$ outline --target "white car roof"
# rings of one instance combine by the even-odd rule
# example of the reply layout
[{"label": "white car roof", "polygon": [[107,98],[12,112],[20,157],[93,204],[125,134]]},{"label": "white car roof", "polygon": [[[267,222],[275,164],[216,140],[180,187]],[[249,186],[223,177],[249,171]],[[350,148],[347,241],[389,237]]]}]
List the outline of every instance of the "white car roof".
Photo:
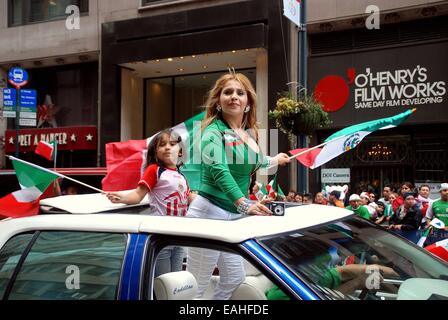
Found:
[{"label": "white car roof", "polygon": [[136,233],[141,232],[153,233],[202,238],[223,241],[231,243],[239,243],[252,238],[288,232],[317,225],[326,224],[354,214],[350,211],[342,208],[318,205],[303,205],[301,206],[287,208],[284,216],[250,216],[231,221],[167,216],[160,216],[112,213],[82,214],[48,214],[0,221],[0,248],[10,238],[16,234],[34,230],[53,230],[84,231]]}]

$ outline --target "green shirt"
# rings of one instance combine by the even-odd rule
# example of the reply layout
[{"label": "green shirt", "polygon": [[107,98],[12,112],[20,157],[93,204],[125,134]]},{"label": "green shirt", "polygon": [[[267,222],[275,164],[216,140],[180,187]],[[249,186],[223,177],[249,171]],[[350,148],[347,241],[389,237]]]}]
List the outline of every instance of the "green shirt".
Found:
[{"label": "green shirt", "polygon": [[448,226],[448,201],[443,201],[442,199],[438,199],[437,201],[436,199],[428,209],[426,216],[431,219],[435,216],[438,219],[444,222],[445,226]]},{"label": "green shirt", "polygon": [[350,205],[345,208],[352,211],[359,216],[365,219],[370,220],[370,214],[368,210],[368,209],[361,205],[355,210],[354,211],[351,205]]},{"label": "green shirt", "polygon": [[199,188],[199,194],[209,200],[214,204],[230,212],[237,213],[234,203],[237,199],[248,196],[250,180],[251,174],[255,172],[258,168],[267,166],[269,162],[267,157],[255,151],[242,141],[240,137],[233,132],[225,122],[220,119],[215,119],[208,127],[203,130],[201,140],[201,153],[202,157],[201,170],[201,184]]}]

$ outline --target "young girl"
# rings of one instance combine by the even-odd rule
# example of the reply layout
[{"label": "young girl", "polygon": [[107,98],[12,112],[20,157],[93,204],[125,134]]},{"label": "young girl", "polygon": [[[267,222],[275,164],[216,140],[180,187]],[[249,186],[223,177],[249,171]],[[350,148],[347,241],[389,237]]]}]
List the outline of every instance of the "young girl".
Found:
[{"label": "young girl", "polygon": [[[180,145],[181,139],[176,133],[169,129],[166,129],[157,134],[151,141],[148,147],[147,162],[145,171],[136,189],[126,194],[119,192],[110,192],[106,194],[109,200],[114,203],[137,204],[148,194],[151,214],[160,215],[185,216],[187,211],[189,202],[192,200],[193,194],[191,194],[185,177],[178,171],[179,159],[182,155],[182,151]],[[167,247],[159,253],[156,265],[155,276],[165,273],[177,271],[181,271],[184,253],[182,247]]]}]

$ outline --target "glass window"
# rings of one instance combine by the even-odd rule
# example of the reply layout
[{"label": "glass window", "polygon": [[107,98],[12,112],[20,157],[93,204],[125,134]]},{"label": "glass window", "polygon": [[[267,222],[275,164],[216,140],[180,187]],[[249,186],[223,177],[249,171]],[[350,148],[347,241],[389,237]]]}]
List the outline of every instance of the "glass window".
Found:
[{"label": "glass window", "polygon": [[48,21],[66,18],[68,15],[66,12],[66,8],[71,5],[75,5],[79,7],[80,13],[84,13],[88,12],[88,0],[8,0],[10,14],[9,19],[9,26],[14,26],[23,25],[31,23]]},{"label": "glass window", "polygon": [[[146,101],[145,136],[149,137],[161,130],[178,124],[203,111],[202,107],[205,104],[208,92],[220,76],[227,71],[209,73],[160,78],[147,79],[146,84]],[[256,78],[255,69],[246,69],[242,70],[236,70],[247,76],[251,81],[254,86],[256,86]]]},{"label": "glass window", "polygon": [[41,300],[48,299],[78,300],[89,299],[95,299],[108,300],[115,299],[126,245],[126,237],[122,234],[75,232],[42,232],[36,241],[24,262],[12,288],[9,299]]},{"label": "glass window", "polygon": [[0,251],[0,300],[4,294],[9,281],[13,273],[20,258],[33,236],[33,234],[23,234],[14,237],[8,241]]},{"label": "glass window", "polygon": [[[410,294],[414,295],[412,299],[429,299],[433,296],[446,295],[448,291],[448,268],[446,264],[432,257],[428,252],[418,249],[407,241],[357,218],[351,218],[342,222],[328,225],[315,227],[302,231],[293,232],[260,240],[262,244],[277,257],[298,276],[305,280],[313,289],[330,299],[371,299],[375,300],[402,299],[408,299]],[[419,287],[431,288],[424,291],[419,291]]]}]

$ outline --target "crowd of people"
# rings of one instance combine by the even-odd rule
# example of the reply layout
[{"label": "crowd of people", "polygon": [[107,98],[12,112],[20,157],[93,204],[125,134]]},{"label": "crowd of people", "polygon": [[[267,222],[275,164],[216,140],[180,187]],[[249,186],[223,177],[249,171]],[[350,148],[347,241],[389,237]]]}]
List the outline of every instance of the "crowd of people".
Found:
[{"label": "crowd of people", "polygon": [[439,188],[440,198],[435,200],[429,199],[430,191],[430,186],[426,184],[421,185],[417,188],[410,182],[403,182],[397,191],[391,184],[383,187],[381,198],[373,192],[363,191],[358,194],[354,193],[347,197],[341,191],[335,190],[328,192],[317,192],[314,196],[310,193],[299,193],[294,190],[290,190],[286,196],[270,195],[266,195],[260,194],[256,187],[252,191],[252,197],[263,198],[271,200],[283,201],[307,204],[312,203],[322,205],[334,206],[347,209],[362,217],[386,228],[390,230],[402,232],[424,230],[430,227],[431,221],[435,218],[442,222],[441,228],[432,232],[438,236],[432,238],[440,240],[448,236],[448,183],[442,183]]}]

